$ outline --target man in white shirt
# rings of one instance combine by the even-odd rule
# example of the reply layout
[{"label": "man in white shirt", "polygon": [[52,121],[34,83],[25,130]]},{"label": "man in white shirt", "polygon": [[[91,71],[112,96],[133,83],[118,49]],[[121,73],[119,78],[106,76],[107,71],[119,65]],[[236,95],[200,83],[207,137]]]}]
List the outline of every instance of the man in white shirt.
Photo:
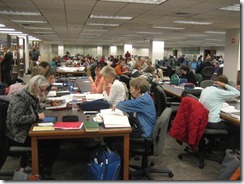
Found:
[{"label": "man in white shirt", "polygon": [[221,129],[228,130],[229,136],[229,142],[228,149],[235,149],[239,148],[240,142],[240,128],[233,125],[227,122],[224,122],[220,117],[221,108],[226,99],[240,96],[240,91],[229,85],[228,84],[228,79],[225,75],[220,75],[212,86],[205,88],[202,92],[199,100],[205,107],[205,108],[209,110],[209,115],[207,128],[216,129]]}]

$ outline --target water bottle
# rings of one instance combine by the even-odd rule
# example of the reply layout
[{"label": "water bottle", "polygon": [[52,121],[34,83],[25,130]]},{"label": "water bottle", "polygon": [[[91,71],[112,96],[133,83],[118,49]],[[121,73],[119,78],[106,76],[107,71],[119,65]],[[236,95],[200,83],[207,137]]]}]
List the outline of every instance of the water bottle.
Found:
[{"label": "water bottle", "polygon": [[73,98],[72,101],[72,110],[74,111],[78,111],[79,108],[77,103],[77,99],[75,98]]},{"label": "water bottle", "polygon": [[69,93],[72,93],[73,91],[74,86],[74,82],[72,81],[70,84]]}]

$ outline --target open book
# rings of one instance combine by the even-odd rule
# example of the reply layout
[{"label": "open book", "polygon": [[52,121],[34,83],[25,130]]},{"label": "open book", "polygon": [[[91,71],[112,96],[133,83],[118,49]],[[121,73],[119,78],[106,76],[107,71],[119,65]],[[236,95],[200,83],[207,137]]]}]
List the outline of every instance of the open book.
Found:
[{"label": "open book", "polygon": [[103,118],[105,128],[116,128],[131,127],[127,116],[123,115],[123,112],[121,110],[117,109],[114,110],[116,111],[112,111],[112,109],[104,109],[100,111]]}]

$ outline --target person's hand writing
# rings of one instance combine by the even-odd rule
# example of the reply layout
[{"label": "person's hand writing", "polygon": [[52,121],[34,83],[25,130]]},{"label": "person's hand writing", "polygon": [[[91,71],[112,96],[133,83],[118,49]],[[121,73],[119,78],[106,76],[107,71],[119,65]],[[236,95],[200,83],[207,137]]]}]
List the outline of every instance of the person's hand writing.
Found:
[{"label": "person's hand writing", "polygon": [[39,120],[40,119],[44,119],[45,115],[44,113],[38,113]]}]

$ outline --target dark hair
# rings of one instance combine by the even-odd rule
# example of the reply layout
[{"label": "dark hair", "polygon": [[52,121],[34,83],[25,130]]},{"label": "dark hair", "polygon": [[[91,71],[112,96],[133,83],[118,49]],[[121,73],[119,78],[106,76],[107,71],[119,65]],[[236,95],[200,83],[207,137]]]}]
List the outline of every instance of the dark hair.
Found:
[{"label": "dark hair", "polygon": [[39,66],[41,66],[45,68],[48,66],[49,66],[51,65],[47,62],[45,61],[41,61],[43,62],[40,62]]},{"label": "dark hair", "polygon": [[98,63],[96,67],[95,66],[95,70],[100,69],[98,70],[102,70],[103,67],[107,65],[107,63]]},{"label": "dark hair", "polygon": [[182,65],[180,69],[186,71],[187,71],[187,74],[190,70],[190,68],[188,66],[184,65]]},{"label": "dark hair", "polygon": [[228,78],[224,75],[220,75],[217,77],[217,81],[219,81],[223,83],[228,84]]}]

